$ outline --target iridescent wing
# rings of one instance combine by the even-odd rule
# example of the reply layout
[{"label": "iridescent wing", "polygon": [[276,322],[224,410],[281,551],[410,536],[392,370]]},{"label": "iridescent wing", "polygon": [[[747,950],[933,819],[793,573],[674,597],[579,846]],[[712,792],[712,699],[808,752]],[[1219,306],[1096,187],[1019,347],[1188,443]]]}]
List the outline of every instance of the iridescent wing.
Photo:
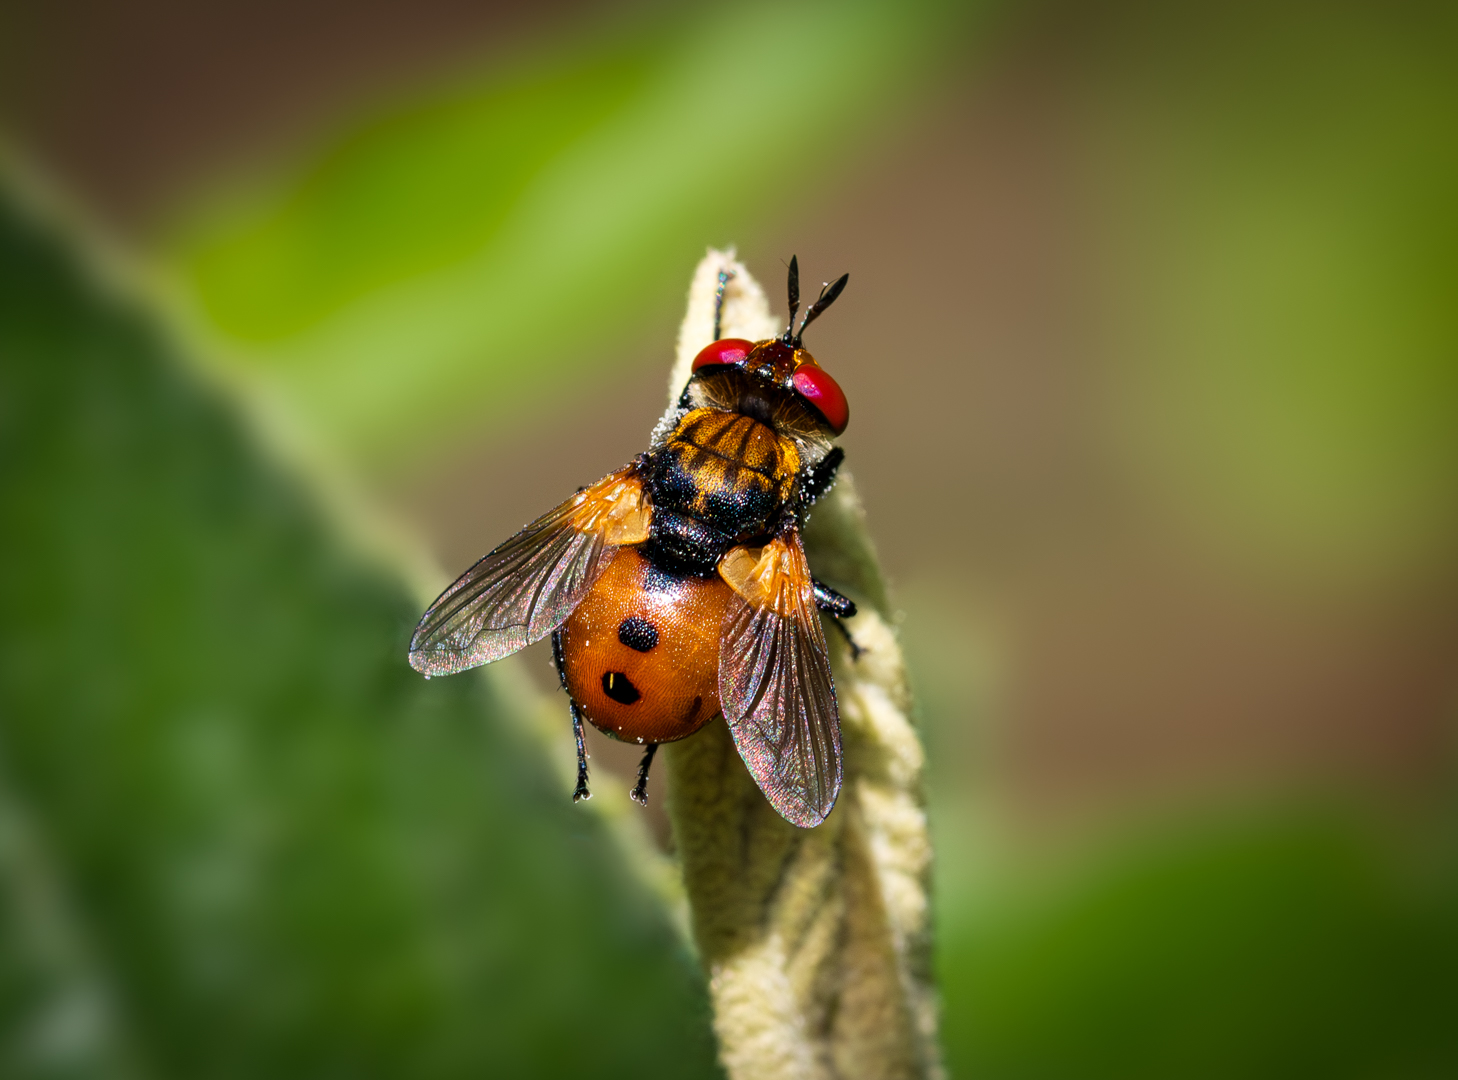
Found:
[{"label": "iridescent wing", "polygon": [[652,505],[631,465],[584,489],[479,560],[436,599],[419,622],[409,646],[409,660],[413,668],[429,676],[450,674],[500,659],[547,636],[563,624],[589,591],[619,547],[648,539]]},{"label": "iridescent wing", "polygon": [[737,595],[726,614],[720,652],[719,689],[723,711],[739,753],[773,808],[789,821],[804,828],[818,825],[831,811],[842,783],[841,744],[838,709],[824,635],[815,605],[811,575],[798,534],[792,532],[760,549],[734,548],[720,562],[720,574]]}]

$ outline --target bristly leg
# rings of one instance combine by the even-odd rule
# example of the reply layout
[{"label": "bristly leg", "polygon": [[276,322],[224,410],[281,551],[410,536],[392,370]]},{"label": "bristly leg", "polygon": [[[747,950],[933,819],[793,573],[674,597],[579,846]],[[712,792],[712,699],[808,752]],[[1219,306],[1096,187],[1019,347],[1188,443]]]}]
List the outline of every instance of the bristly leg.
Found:
[{"label": "bristly leg", "polygon": [[552,633],[552,645],[553,661],[558,673],[562,689],[568,695],[577,755],[577,781],[572,797],[574,802],[584,801],[592,797],[588,785],[588,772],[584,725],[581,710],[577,702],[572,698],[567,686],[564,655],[560,629]]},{"label": "bristly leg", "polygon": [[847,597],[812,577],[812,585],[817,608],[832,616],[832,623],[844,638],[850,649],[853,662],[858,660],[865,648],[858,645],[841,620],[855,615],[857,610],[855,603]]},{"label": "bristly leg", "polygon": [[584,727],[580,708],[576,702],[571,701],[571,712],[577,755],[577,781],[572,797],[574,802],[584,801],[592,797],[588,785],[588,776],[587,755],[585,750]]},{"label": "bristly leg", "polygon": [[713,340],[718,341],[721,337],[721,318],[725,291],[728,281],[734,276],[732,272],[721,269],[718,273],[718,280],[715,294],[713,332]]},{"label": "bristly leg", "polygon": [[836,446],[831,449],[822,460],[812,467],[803,471],[800,476],[800,498],[802,508],[811,505],[823,496],[834,483],[838,470],[844,460],[845,455],[842,447]]},{"label": "bristly leg", "polygon": [[816,607],[838,618],[853,617],[857,612],[857,606],[851,599],[812,577],[812,584]]},{"label": "bristly leg", "polygon": [[650,768],[659,744],[655,743],[648,743],[639,766],[636,784],[630,793],[630,797],[639,804],[646,807],[647,803],[647,795],[646,788],[648,781]]},{"label": "bristly leg", "polygon": [[852,663],[857,662],[862,654],[868,649],[859,645],[839,618],[832,618],[832,624],[845,640],[851,653]]}]

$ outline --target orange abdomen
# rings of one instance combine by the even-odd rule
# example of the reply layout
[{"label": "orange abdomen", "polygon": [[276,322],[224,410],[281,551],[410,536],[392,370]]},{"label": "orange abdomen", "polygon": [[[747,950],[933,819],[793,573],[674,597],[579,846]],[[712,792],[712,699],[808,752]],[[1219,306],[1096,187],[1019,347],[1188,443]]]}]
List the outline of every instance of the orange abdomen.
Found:
[{"label": "orange abdomen", "polygon": [[721,578],[680,577],[657,570],[632,547],[623,547],[562,629],[563,658],[568,691],[596,727],[624,741],[641,743],[674,741],[690,735],[719,712],[718,667],[721,630],[725,609],[734,594]]}]

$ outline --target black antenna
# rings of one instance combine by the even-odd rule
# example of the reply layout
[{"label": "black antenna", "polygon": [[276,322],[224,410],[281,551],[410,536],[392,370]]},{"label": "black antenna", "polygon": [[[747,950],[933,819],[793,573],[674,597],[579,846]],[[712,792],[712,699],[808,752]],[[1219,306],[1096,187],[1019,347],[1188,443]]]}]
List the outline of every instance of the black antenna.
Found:
[{"label": "black antenna", "polygon": [[787,344],[793,343],[794,337],[794,325],[800,302],[799,276],[797,256],[792,255],[788,270],[788,282],[789,322],[786,330],[782,336],[782,340]]},{"label": "black antenna", "polygon": [[845,273],[832,284],[824,285],[816,301],[808,308],[799,329],[788,342],[794,347],[799,348],[806,327],[828,308],[839,296],[848,282],[849,274]]}]

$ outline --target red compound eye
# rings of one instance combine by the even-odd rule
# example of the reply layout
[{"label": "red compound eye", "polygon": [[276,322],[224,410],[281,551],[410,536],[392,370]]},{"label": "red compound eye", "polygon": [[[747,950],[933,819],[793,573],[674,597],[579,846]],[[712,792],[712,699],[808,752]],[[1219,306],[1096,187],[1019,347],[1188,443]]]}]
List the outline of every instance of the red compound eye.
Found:
[{"label": "red compound eye", "polygon": [[692,370],[697,371],[705,366],[741,363],[754,347],[754,343],[741,339],[726,338],[718,340],[705,347],[695,358],[692,365]]},{"label": "red compound eye", "polygon": [[836,435],[841,434],[848,424],[848,405],[845,395],[834,379],[820,367],[804,364],[793,373],[792,381],[797,393],[820,412]]}]

